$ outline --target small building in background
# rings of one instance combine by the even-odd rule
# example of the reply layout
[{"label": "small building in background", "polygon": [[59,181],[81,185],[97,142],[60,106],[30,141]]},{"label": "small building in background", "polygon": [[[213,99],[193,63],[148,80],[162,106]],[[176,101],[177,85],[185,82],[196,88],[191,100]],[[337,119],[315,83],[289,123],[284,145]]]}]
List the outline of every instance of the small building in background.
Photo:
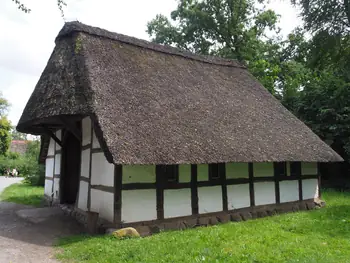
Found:
[{"label": "small building in background", "polygon": [[17,153],[21,155],[25,153],[27,149],[29,140],[12,140],[10,146],[9,151]]}]

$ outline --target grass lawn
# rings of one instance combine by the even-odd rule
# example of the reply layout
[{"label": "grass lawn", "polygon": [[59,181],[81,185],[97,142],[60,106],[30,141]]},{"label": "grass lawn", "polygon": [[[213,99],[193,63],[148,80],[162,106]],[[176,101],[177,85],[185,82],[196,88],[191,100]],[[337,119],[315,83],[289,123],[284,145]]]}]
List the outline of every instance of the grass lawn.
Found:
[{"label": "grass lawn", "polygon": [[189,262],[206,262],[215,263],[219,262],[252,263],[278,262],[289,263],[299,262],[312,263],[335,263],[350,262],[350,193],[341,193],[327,190],[322,197],[327,203],[327,207],[319,210],[294,213],[237,223],[230,223],[213,227],[192,229],[183,231],[166,232],[146,238],[120,240],[107,236],[90,237],[86,236],[79,236],[61,239],[58,245],[59,249],[58,259],[71,262],[128,263]]},{"label": "grass lawn", "polygon": [[14,184],[6,188],[5,189],[0,195],[0,200],[10,202],[21,204],[36,206],[40,206],[42,203],[42,201],[44,193],[44,188],[42,187],[36,186],[32,186],[25,183],[17,183],[19,184]]}]

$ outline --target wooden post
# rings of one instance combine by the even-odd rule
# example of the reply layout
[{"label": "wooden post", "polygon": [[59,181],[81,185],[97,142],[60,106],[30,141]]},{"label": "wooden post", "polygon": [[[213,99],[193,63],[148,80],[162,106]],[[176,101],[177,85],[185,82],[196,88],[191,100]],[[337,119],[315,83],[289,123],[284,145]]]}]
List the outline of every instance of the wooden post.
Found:
[{"label": "wooden post", "polygon": [[98,221],[99,213],[88,211],[87,214],[87,228],[88,234],[93,235],[93,234],[97,234],[98,231],[97,226]]}]

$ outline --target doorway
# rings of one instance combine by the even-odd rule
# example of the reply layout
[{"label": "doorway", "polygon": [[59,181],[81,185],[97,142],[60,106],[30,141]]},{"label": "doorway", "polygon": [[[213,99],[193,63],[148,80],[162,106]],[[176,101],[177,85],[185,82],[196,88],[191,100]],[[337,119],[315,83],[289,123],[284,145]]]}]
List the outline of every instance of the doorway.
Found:
[{"label": "doorway", "polygon": [[61,204],[75,204],[79,188],[80,177],[81,155],[81,142],[70,132],[64,129],[63,134],[63,139],[61,171],[60,186],[60,200]]}]

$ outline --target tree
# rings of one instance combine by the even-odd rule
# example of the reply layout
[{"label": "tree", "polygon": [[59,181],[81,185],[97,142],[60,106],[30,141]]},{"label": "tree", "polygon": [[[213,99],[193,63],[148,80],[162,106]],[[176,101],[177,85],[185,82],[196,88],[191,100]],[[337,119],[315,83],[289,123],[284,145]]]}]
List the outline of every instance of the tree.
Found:
[{"label": "tree", "polygon": [[11,125],[10,121],[7,119],[6,114],[10,105],[8,101],[3,97],[1,93],[0,94],[0,155],[5,155],[10,145],[11,137],[10,135]]},{"label": "tree", "polygon": [[[258,8],[253,0],[179,0],[177,9],[171,12],[171,22],[165,15],[158,15],[151,21],[147,24],[147,31],[154,42],[162,44],[170,45],[199,54],[210,55],[214,55],[238,60],[247,65],[250,70],[264,85],[268,89],[274,94],[275,89],[275,84],[278,80],[278,76],[280,72],[280,39],[277,37],[268,37],[267,34],[268,29],[278,35],[280,29],[277,27],[278,17],[272,10],[268,10],[264,7]],[[264,0],[259,0],[258,3],[264,3]]]},{"label": "tree", "polygon": [[0,117],[1,117],[5,116],[10,106],[10,104],[3,96],[0,90]]},{"label": "tree", "polygon": [[[31,9],[26,6],[19,0],[12,0],[12,2],[14,2],[20,10],[26,13],[30,13],[31,11]],[[66,4],[65,0],[56,0],[57,2],[58,7],[61,12],[62,16],[64,16],[63,9],[64,6],[66,6]]]},{"label": "tree", "polygon": [[12,140],[27,140],[27,134],[22,133],[17,131],[15,127],[12,127],[11,130],[11,136]]},{"label": "tree", "polygon": [[9,148],[11,140],[10,132],[11,128],[11,124],[6,117],[7,116],[2,116],[4,117],[0,117],[0,156],[6,154]]},{"label": "tree", "polygon": [[331,34],[337,35],[340,34],[350,34],[350,0],[291,0],[291,3],[299,7],[302,13],[300,14],[304,21],[304,26],[306,30],[311,32],[316,33],[320,31],[325,31]]}]

